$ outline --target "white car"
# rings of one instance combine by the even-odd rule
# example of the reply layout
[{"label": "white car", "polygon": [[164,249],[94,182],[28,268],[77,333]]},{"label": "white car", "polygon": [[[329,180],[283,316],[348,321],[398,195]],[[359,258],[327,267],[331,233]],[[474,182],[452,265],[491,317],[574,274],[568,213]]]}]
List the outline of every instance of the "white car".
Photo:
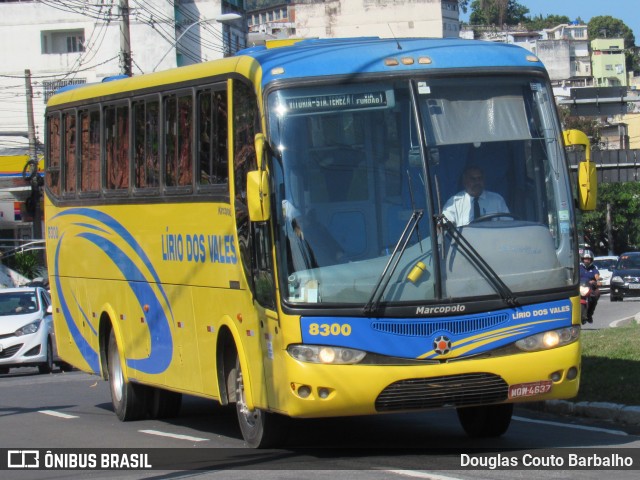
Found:
[{"label": "white car", "polygon": [[598,269],[600,276],[601,287],[601,291],[606,292],[610,291],[610,282],[612,275],[613,270],[618,260],[618,256],[596,256],[593,261],[594,264]]},{"label": "white car", "polygon": [[40,287],[20,287],[0,290],[0,374],[7,374],[12,367],[37,366],[40,373],[51,373],[55,362],[60,364],[62,370],[70,369],[69,365],[58,361],[52,318],[51,300],[47,291]]}]

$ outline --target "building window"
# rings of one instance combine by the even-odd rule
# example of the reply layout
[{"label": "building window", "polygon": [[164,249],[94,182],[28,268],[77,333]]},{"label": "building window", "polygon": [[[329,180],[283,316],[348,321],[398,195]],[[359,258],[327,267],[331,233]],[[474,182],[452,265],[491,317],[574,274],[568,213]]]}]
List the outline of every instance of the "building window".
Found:
[{"label": "building window", "polygon": [[84,51],[84,43],[85,39],[84,34],[84,29],[80,29],[76,30],[50,31],[41,31],[41,45],[43,54],[60,54],[82,52]]}]

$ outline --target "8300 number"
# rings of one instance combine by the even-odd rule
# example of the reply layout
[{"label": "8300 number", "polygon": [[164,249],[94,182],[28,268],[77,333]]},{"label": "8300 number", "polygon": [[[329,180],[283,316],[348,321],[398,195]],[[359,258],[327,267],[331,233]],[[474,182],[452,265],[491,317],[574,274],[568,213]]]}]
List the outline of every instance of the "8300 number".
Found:
[{"label": "8300 number", "polygon": [[331,323],[333,324],[323,324],[313,323],[309,325],[309,334],[313,336],[349,336],[351,333],[351,325],[347,324]]}]

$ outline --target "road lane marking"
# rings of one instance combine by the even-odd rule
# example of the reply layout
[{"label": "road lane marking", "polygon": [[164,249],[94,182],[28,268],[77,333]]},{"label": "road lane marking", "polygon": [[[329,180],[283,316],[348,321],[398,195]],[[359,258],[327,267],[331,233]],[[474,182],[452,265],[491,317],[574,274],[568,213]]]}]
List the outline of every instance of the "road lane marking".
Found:
[{"label": "road lane marking", "polygon": [[555,422],[540,420],[531,419],[523,417],[513,416],[513,419],[524,422],[535,423],[568,428],[578,429],[598,432],[621,436],[628,436],[629,434],[623,431],[607,429],[603,428],[586,426],[582,425],[568,424],[559,422]]},{"label": "road lane marking", "polygon": [[40,410],[39,413],[41,413],[52,416],[67,419],[78,418],[78,416],[63,413],[51,410]]},{"label": "road lane marking", "polygon": [[154,435],[168,437],[183,440],[199,442],[204,441],[210,441],[206,438],[195,437],[187,435],[177,434],[165,432],[154,430],[139,430],[139,432]]},{"label": "road lane marking", "polygon": [[461,480],[456,477],[444,476],[436,474],[425,472],[406,470],[383,470],[389,473],[414,478],[418,478],[428,480]]}]

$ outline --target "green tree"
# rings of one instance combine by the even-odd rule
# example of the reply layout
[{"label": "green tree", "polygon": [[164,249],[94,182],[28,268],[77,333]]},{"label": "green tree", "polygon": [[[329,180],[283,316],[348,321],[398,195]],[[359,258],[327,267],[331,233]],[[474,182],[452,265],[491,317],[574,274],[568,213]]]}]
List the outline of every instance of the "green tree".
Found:
[{"label": "green tree", "polygon": [[600,255],[608,253],[609,247],[607,240],[607,227],[606,223],[607,204],[611,204],[611,219],[613,243],[611,250],[617,254],[630,250],[635,250],[640,243],[640,182],[622,182],[620,183],[604,183],[598,186],[598,200],[596,210],[591,212],[585,212],[582,217],[582,223],[585,236],[595,253]]},{"label": "green tree", "polygon": [[526,21],[526,16],[529,12],[528,8],[520,4],[515,0],[473,0],[470,6],[471,10],[470,21],[471,25],[516,25]]},{"label": "green tree", "polygon": [[632,47],[635,47],[635,38],[633,32],[622,20],[609,16],[596,16],[591,19],[588,24],[588,35],[591,40],[599,38],[623,38],[625,51],[626,67],[628,71],[634,71],[638,69],[639,65],[639,60]]},{"label": "green tree", "polygon": [[624,38],[625,42],[625,49],[629,49],[635,45],[635,38],[632,31],[622,20],[609,16],[595,16],[597,17],[592,17],[587,26],[589,39],[606,38]]},{"label": "green tree", "polygon": [[542,30],[546,28],[552,28],[558,25],[564,24],[568,24],[571,20],[567,16],[559,15],[555,15],[551,14],[544,17],[540,14],[526,19],[524,23],[529,31],[537,31]]},{"label": "green tree", "polygon": [[37,254],[33,252],[20,252],[15,254],[12,264],[12,268],[25,277],[31,279],[38,277],[41,274],[42,266]]}]

